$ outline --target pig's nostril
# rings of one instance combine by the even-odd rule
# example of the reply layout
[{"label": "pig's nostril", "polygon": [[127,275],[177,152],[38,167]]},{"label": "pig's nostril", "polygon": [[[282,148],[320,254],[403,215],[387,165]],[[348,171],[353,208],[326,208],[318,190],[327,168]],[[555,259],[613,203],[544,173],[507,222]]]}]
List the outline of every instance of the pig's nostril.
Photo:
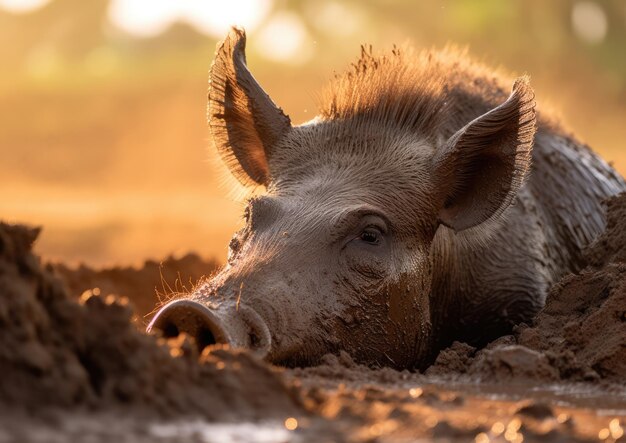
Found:
[{"label": "pig's nostril", "polygon": [[204,349],[206,347],[217,344],[217,342],[213,333],[210,329],[206,328],[201,328],[196,335],[196,341],[200,349]]},{"label": "pig's nostril", "polygon": [[209,346],[217,344],[230,344],[231,340],[214,313],[208,308],[202,304],[189,300],[179,300],[170,303],[161,309],[156,315],[148,327],[148,332],[154,329],[160,330],[165,338],[177,337],[181,333],[186,333],[194,338],[200,351]]},{"label": "pig's nostril", "polygon": [[180,333],[180,332],[177,326],[173,323],[168,322],[168,323],[163,324],[161,328],[164,337],[169,338],[177,337]]},{"label": "pig's nostril", "polygon": [[254,349],[259,347],[261,343],[261,340],[255,332],[253,332],[249,334],[251,347],[252,348]]}]

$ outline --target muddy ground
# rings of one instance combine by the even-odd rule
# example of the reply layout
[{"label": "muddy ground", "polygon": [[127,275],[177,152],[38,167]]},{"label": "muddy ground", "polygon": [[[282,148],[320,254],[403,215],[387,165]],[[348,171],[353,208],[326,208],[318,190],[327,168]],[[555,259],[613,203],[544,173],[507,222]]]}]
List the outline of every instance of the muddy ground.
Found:
[{"label": "muddy ground", "polygon": [[458,342],[442,352],[425,374],[359,366],[346,354],[326,356],[322,365],[311,368],[286,369],[269,366],[247,354],[226,349],[207,349],[200,355],[186,336],[167,341],[142,333],[154,305],[191,288],[197,280],[216,270],[216,264],[192,255],[159,263],[148,261],[142,269],[123,268],[95,271],[85,267],[71,269],[59,264],[43,266],[30,250],[39,231],[21,226],[0,225],[0,443],[37,441],[144,442],[150,441],[231,442],[344,441],[355,442],[474,441],[529,442],[625,441],[626,409],[626,194],[609,202],[608,231],[586,252],[588,267],[578,274],[566,276],[551,289],[546,306],[532,325],[520,325],[511,336],[502,337],[481,350]]}]

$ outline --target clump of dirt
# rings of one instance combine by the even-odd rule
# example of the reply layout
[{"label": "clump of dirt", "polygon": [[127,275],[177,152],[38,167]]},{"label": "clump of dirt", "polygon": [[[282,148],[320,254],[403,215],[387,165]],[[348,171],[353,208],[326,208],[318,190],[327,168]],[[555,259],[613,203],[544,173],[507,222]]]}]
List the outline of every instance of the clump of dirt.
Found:
[{"label": "clump of dirt", "polygon": [[611,263],[626,263],[626,192],[610,199],[606,202],[607,210],[607,226],[604,234],[599,237],[596,242],[587,249],[585,257],[590,266],[597,269]]},{"label": "clump of dirt", "polygon": [[72,269],[62,264],[53,264],[54,271],[61,277],[71,295],[79,296],[86,291],[95,290],[102,294],[114,294],[127,297],[131,302],[140,324],[147,324],[146,317],[155,311],[155,306],[159,306],[177,294],[190,293],[197,282],[218,270],[218,263],[214,260],[206,260],[195,254],[191,253],[179,258],[169,257],[162,261],[147,260],[141,268],[127,267],[116,267],[105,269],[94,269],[84,265]]},{"label": "clump of dirt", "polygon": [[515,331],[513,336],[502,337],[480,351],[466,345],[457,343],[440,353],[434,365],[425,374],[439,376],[468,376],[484,380],[523,380],[527,379],[587,381],[600,380],[622,383],[626,376],[626,194],[622,194],[607,201],[607,229],[584,253],[588,266],[578,274],[567,276],[551,288],[544,308],[538,315],[532,325],[520,325]]},{"label": "clump of dirt", "polygon": [[284,417],[286,413],[301,410],[298,402],[275,370],[245,353],[217,349],[198,356],[195,345],[185,335],[168,342],[141,333],[131,321],[132,309],[115,297],[90,296],[80,302],[68,295],[60,280],[48,269],[42,269],[37,258],[30,251],[39,230],[0,223],[0,366],[0,408],[24,408],[32,413],[46,406],[104,408],[131,406],[163,415],[183,414],[224,421],[273,416]]}]

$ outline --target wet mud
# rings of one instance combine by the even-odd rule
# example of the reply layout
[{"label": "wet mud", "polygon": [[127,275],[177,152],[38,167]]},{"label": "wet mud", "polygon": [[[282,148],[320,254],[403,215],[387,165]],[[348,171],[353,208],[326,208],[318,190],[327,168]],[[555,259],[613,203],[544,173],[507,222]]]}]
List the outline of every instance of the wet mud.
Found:
[{"label": "wet mud", "polygon": [[180,292],[175,281],[191,283],[212,271],[216,265],[193,256],[163,262],[147,262],[143,269],[94,270],[42,264],[30,251],[38,232],[25,226],[0,225],[0,442],[49,441],[154,441],[373,441],[390,442],[429,441],[520,442],[625,441],[626,406],[626,194],[608,201],[608,230],[584,253],[588,266],[578,274],[566,276],[551,289],[546,305],[532,324],[518,326],[512,335],[499,338],[481,350],[458,342],[441,352],[433,365],[423,373],[359,366],[346,353],[327,355],[317,367],[289,369],[273,367],[244,352],[213,348],[199,354],[188,336],[167,340],[143,334],[144,317],[161,298]]}]

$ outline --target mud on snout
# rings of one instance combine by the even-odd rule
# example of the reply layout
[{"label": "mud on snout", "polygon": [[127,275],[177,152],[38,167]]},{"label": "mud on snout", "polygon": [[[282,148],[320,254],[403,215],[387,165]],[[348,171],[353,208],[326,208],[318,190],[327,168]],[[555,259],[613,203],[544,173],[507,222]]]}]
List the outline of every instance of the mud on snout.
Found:
[{"label": "mud on snout", "polygon": [[251,308],[243,304],[213,307],[199,302],[187,299],[181,299],[170,302],[160,309],[147,327],[147,332],[160,331],[165,338],[172,338],[184,333],[194,338],[200,352],[205,348],[217,345],[227,345],[232,348],[246,348],[261,358],[267,357],[271,348],[271,334],[265,321]]}]

